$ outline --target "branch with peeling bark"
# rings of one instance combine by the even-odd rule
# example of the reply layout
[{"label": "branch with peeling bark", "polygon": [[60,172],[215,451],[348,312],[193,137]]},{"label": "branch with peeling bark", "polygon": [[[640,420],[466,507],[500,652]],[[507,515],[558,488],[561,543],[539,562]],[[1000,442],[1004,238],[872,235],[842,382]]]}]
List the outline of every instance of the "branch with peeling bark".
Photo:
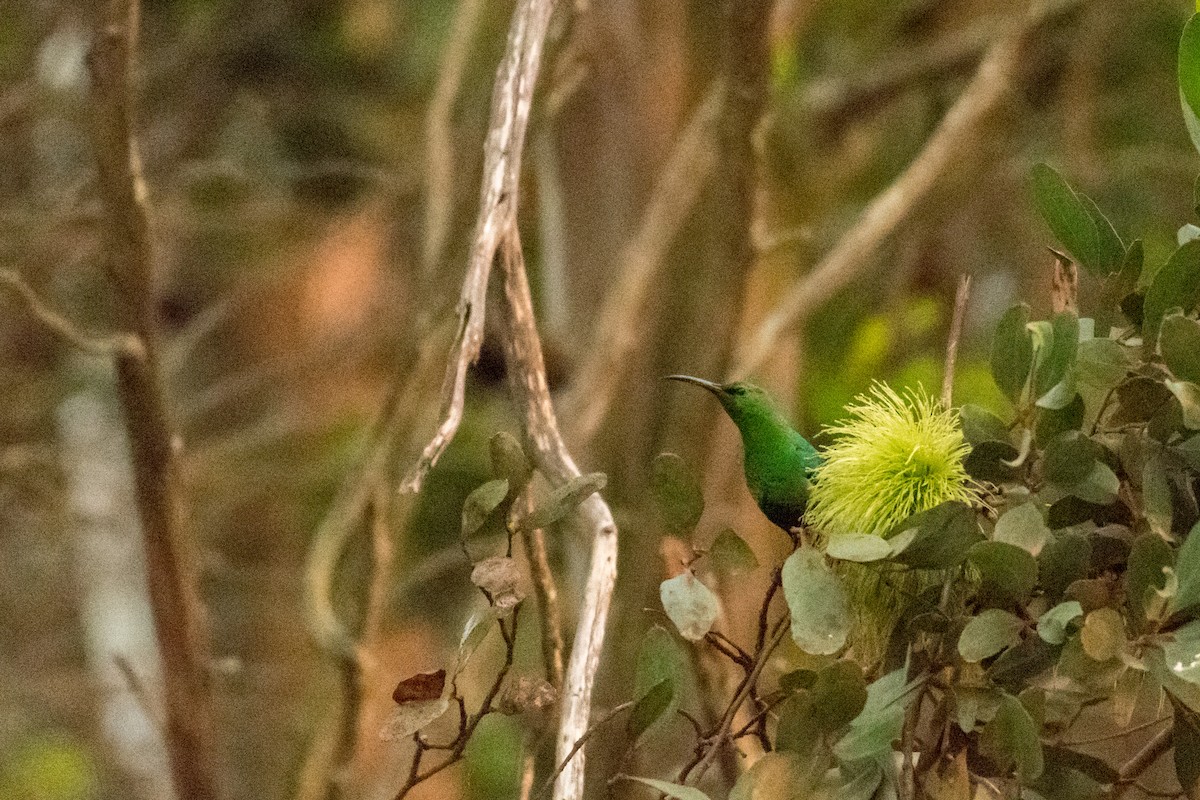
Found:
[{"label": "branch with peeling bark", "polygon": [[781,337],[799,325],[866,270],[882,243],[912,212],[956,162],[966,143],[979,133],[982,123],[1003,103],[1015,81],[1032,35],[1048,21],[1079,5],[1079,0],[1065,0],[1054,3],[1036,3],[1023,20],[997,39],[986,54],[971,81],[938,126],[919,155],[889,187],[873,199],[855,223],[820,262],[788,291],[786,295],[768,314],[759,327],[739,349],[732,375],[741,378],[758,370],[769,357]]},{"label": "branch with peeling bark", "polygon": [[[195,563],[188,553],[186,516],[178,458],[178,438],[170,420],[161,374],[154,309],[153,256],[146,195],[135,138],[134,78],[139,18],[138,0],[114,0],[107,4],[89,57],[92,97],[92,132],[96,156],[98,187],[104,212],[103,255],[106,272],[114,291],[118,324],[136,344],[116,348],[117,389],[129,438],[137,505],[146,557],[151,610],[161,656],[166,718],[165,745],[175,790],[180,798],[208,800],[218,797],[216,768],[215,717],[210,688],[207,632],[197,595]],[[36,304],[25,298],[36,313]]]}]

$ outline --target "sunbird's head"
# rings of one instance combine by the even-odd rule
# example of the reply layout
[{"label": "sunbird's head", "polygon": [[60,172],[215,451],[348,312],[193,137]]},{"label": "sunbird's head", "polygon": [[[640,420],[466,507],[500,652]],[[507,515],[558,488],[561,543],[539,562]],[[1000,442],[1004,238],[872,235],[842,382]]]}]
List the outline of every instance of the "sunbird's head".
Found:
[{"label": "sunbird's head", "polygon": [[750,409],[771,409],[771,402],[766,391],[755,385],[741,381],[736,381],[722,384],[686,375],[668,375],[665,379],[693,384],[711,392],[721,403],[728,414],[736,420]]}]

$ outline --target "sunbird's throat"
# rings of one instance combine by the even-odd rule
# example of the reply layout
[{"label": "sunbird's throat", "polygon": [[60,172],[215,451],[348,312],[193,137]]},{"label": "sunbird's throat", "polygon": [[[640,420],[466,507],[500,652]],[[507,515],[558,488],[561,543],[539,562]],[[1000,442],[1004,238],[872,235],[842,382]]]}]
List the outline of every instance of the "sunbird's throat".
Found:
[{"label": "sunbird's throat", "polygon": [[809,442],[793,429],[776,409],[765,391],[749,383],[739,382],[720,384],[687,375],[670,375],[668,379],[696,385],[713,394],[739,430],[744,448],[744,470],[748,488],[759,507],[774,522],[787,531],[799,524],[806,508],[811,474],[820,464],[819,455]]}]

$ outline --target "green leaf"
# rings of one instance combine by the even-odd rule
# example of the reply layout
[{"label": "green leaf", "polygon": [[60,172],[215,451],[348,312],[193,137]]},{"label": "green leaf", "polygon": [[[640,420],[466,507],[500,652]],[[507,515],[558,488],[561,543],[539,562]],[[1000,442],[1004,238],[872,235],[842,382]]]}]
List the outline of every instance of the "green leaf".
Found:
[{"label": "green leaf", "polygon": [[665,581],[660,586],[660,597],[667,616],[686,640],[697,641],[704,637],[715,622],[720,612],[720,606],[718,598],[708,587],[698,580],[691,571],[687,570],[679,575]]},{"label": "green leaf", "polygon": [[1142,482],[1144,515],[1147,523],[1153,533],[1164,539],[1170,538],[1174,509],[1170,481],[1162,456],[1153,453],[1146,459],[1143,469]]},{"label": "green leaf", "polygon": [[1172,449],[1176,453],[1196,472],[1200,472],[1200,435],[1194,435],[1189,438],[1175,445]]},{"label": "green leaf", "polygon": [[662,795],[680,800],[710,800],[707,794],[696,788],[656,779],[642,777],[623,774],[619,774],[614,778],[640,783],[651,788]]},{"label": "green leaf", "polygon": [[1174,748],[1174,762],[1177,778],[1183,790],[1182,794],[1187,797],[1200,797],[1200,715],[1178,703],[1174,703],[1174,725],[1172,731],[1172,741]]},{"label": "green leaf", "polygon": [[510,433],[502,431],[492,436],[489,442],[490,457],[494,476],[507,480],[511,490],[519,491],[527,485],[533,475],[533,469],[518,440]]},{"label": "green leaf", "polygon": [[906,682],[906,671],[902,668],[881,677],[867,688],[867,699],[861,711],[850,723],[850,729],[834,747],[834,753],[842,762],[852,762],[879,757],[892,752],[892,743],[900,734],[907,706],[911,703],[921,685],[921,681]]},{"label": "green leaf", "polygon": [[1079,637],[1085,653],[1093,660],[1103,662],[1117,657],[1124,649],[1127,641],[1122,616],[1116,609],[1107,607],[1094,610],[1087,615]]},{"label": "green leaf", "polygon": [[1036,583],[1037,575],[1037,562],[1027,551],[1005,542],[981,541],[972,546],[968,552],[968,559],[979,571],[983,579],[982,594],[986,595],[995,594],[1010,601],[1021,602],[1028,598]]},{"label": "green leaf", "polygon": [[719,571],[731,574],[750,572],[758,567],[759,563],[751,548],[733,529],[726,528],[719,533],[708,549],[707,555],[713,568]]},{"label": "green leaf", "polygon": [[979,740],[980,751],[1004,770],[1014,766],[1022,781],[1034,781],[1043,773],[1044,759],[1037,725],[1029,713],[1017,698],[1005,693],[1002,697],[995,716],[982,730]]},{"label": "green leaf", "polygon": [[1126,252],[1124,244],[1111,223],[1091,198],[1081,192],[1076,193],[1094,224],[1097,232],[1097,243],[1098,267],[1099,271],[1105,274],[1111,274],[1117,272],[1122,266]]},{"label": "green leaf", "polygon": [[[655,719],[668,719],[679,705],[679,692],[684,683],[686,656],[676,639],[665,628],[656,625],[650,628],[643,637],[637,656],[634,679],[634,697],[640,700],[662,683],[669,683],[672,688],[667,704]],[[643,731],[652,726],[655,720],[650,720]]]},{"label": "green leaf", "polygon": [[1096,225],[1086,205],[1056,170],[1044,164],[1036,164],[1032,171],[1034,197],[1039,213],[1056,237],[1076,260],[1092,273],[1102,275],[1108,271],[1102,263],[1099,235]]},{"label": "green leaf", "polygon": [[811,691],[814,698],[814,709],[824,731],[833,732],[850,723],[864,708],[868,694],[862,670],[854,661],[838,660],[827,666],[818,673]]},{"label": "green leaf", "polygon": [[829,535],[825,550],[829,557],[840,560],[862,563],[866,563],[881,560],[889,557],[892,553],[893,548],[889,541],[875,535],[856,533]]},{"label": "green leaf", "polygon": [[992,375],[997,386],[1014,404],[1018,404],[1029,375],[1033,360],[1033,343],[1026,326],[1030,316],[1030,307],[1024,303],[1011,307],[1001,318],[992,341],[991,362]]},{"label": "green leaf", "polygon": [[1037,556],[1050,536],[1050,531],[1044,521],[1041,513],[1033,503],[1025,503],[1008,510],[997,519],[993,536],[994,540],[1015,545]]},{"label": "green leaf", "polygon": [[1017,449],[1008,443],[1001,441],[984,441],[974,446],[964,461],[964,468],[969,476],[977,481],[999,484],[1015,479],[1019,471],[1010,465],[1019,454]]},{"label": "green leaf", "polygon": [[1090,503],[1101,505],[1111,504],[1117,499],[1120,483],[1118,478],[1111,468],[1102,462],[1096,461],[1087,476],[1080,482],[1068,488],[1071,494]]},{"label": "green leaf", "polygon": [[1200,297],[1200,240],[1193,240],[1178,248],[1154,276],[1147,290],[1144,304],[1143,337],[1144,346],[1147,352],[1153,352],[1163,318],[1168,310],[1177,307],[1187,313],[1194,309]]},{"label": "green leaf", "polygon": [[795,753],[802,756],[810,755],[820,745],[822,729],[819,717],[814,710],[815,703],[812,693],[806,690],[800,690],[783,702],[778,711],[779,720],[775,735],[774,746],[777,751]]},{"label": "green leaf", "polygon": [[[1067,377],[1076,359],[1079,342],[1079,319],[1072,311],[1057,313],[1052,321],[1052,338],[1049,349],[1039,361],[1036,371],[1035,394],[1040,398],[1044,398]],[[1073,390],[1066,399],[1058,407],[1064,406],[1073,396]]]},{"label": "green leaf", "polygon": [[1078,601],[1068,601],[1059,604],[1044,613],[1039,619],[1037,625],[1037,632],[1043,640],[1051,644],[1063,644],[1067,638],[1067,626],[1073,621],[1083,615],[1082,606]]},{"label": "green leaf", "polygon": [[1008,428],[1002,420],[991,412],[981,406],[970,404],[964,404],[958,412],[963,434],[967,442],[973,445],[978,445],[986,441],[1008,441]]},{"label": "green leaf", "polygon": [[1168,314],[1162,321],[1159,343],[1160,351],[1167,365],[1178,379],[1200,384],[1200,323],[1180,314]]},{"label": "green leaf", "polygon": [[1183,424],[1189,429],[1194,430],[1200,429],[1200,386],[1189,381],[1166,381],[1164,385],[1175,397],[1179,404],[1182,411]]},{"label": "green leaf", "polygon": [[1173,632],[1171,640],[1164,643],[1161,647],[1165,665],[1172,675],[1190,684],[1200,685],[1200,621],[1193,621]]},{"label": "green leaf", "polygon": [[895,555],[895,560],[910,567],[921,569],[946,569],[961,563],[971,545],[984,539],[973,510],[961,502],[951,501],[915,515],[901,525],[888,537],[890,541],[898,540],[906,531],[916,531],[909,544]]},{"label": "green leaf", "polygon": [[603,473],[589,473],[574,477],[558,487],[527,516],[522,522],[523,527],[530,529],[546,528],[562,519],[572,512],[590,496],[604,488],[607,479]]},{"label": "green leaf", "polygon": [[[1059,408],[1049,408],[1039,403],[1043,410],[1038,414],[1035,429],[1035,436],[1037,443],[1043,447],[1056,436],[1064,432],[1080,430],[1083,424],[1086,408],[1084,400],[1080,393],[1075,393],[1067,404]],[[1061,382],[1059,386],[1065,385]]]},{"label": "green leaf", "polygon": [[1092,554],[1092,544],[1088,537],[1077,532],[1069,531],[1053,535],[1038,556],[1038,574],[1042,586],[1051,602],[1060,598],[1071,583],[1088,575]]},{"label": "green leaf", "polygon": [[1079,343],[1075,365],[1078,383],[1100,390],[1107,391],[1127,375],[1132,364],[1132,360],[1126,348],[1116,341],[1108,338],[1092,338]]},{"label": "green leaf", "polygon": [[771,752],[757,760],[752,767],[740,776],[729,793],[728,800],[805,800],[810,794],[814,780],[810,769],[792,752]]},{"label": "green leaf", "polygon": [[1130,379],[1119,385],[1116,390],[1118,401],[1118,409],[1111,421],[1117,425],[1146,422],[1170,402],[1172,395],[1160,380],[1139,376]]},{"label": "green leaf", "polygon": [[1155,591],[1165,588],[1167,578],[1163,568],[1174,566],[1174,558],[1172,549],[1163,539],[1152,533],[1146,533],[1134,540],[1127,563],[1125,576],[1127,596],[1131,611],[1131,623],[1139,630],[1144,628],[1148,610],[1152,605]]},{"label": "green leaf", "polygon": [[1064,488],[1070,487],[1086,478],[1096,462],[1095,447],[1091,440],[1078,431],[1069,431],[1052,440],[1046,448],[1043,464],[1044,475],[1048,481]]},{"label": "green leaf", "polygon": [[662,453],[654,460],[651,478],[651,489],[664,524],[670,532],[677,535],[688,533],[696,527],[703,513],[704,503],[702,488],[698,478],[679,455],[671,453]]},{"label": "green leaf", "polygon": [[486,482],[471,492],[465,500],[462,511],[462,534],[464,538],[471,537],[481,529],[492,514],[507,497],[509,489],[509,482],[503,478]]},{"label": "green leaf", "polygon": [[1172,603],[1172,610],[1177,611],[1187,610],[1200,603],[1200,521],[1192,527],[1179,550],[1175,565],[1175,573],[1178,579],[1178,588]]},{"label": "green leaf", "polygon": [[804,547],[792,553],[784,563],[781,577],[785,598],[792,618],[791,631],[794,640],[801,650],[814,655],[832,654],[844,646],[850,628],[850,616],[847,596],[839,577],[828,568],[821,553],[810,547]]},{"label": "green leaf", "polygon": [[1193,15],[1185,25],[1180,41],[1178,56],[1178,81],[1185,122],[1196,148],[1200,151],[1200,83],[1200,15]]},{"label": "green leaf", "polygon": [[636,700],[627,720],[626,731],[629,738],[635,742],[662,717],[675,700],[676,684],[671,678],[665,678]]},{"label": "green leaf", "polygon": [[969,663],[977,663],[1019,643],[1024,625],[1020,619],[1011,613],[997,609],[987,609],[969,621],[963,630],[958,641],[958,650],[961,657]]},{"label": "green leaf", "polygon": [[1020,644],[1005,651],[993,662],[986,673],[994,684],[1010,691],[1019,691],[1025,688],[1032,679],[1054,666],[1058,662],[1063,646],[1050,644],[1039,637],[1027,637]]}]

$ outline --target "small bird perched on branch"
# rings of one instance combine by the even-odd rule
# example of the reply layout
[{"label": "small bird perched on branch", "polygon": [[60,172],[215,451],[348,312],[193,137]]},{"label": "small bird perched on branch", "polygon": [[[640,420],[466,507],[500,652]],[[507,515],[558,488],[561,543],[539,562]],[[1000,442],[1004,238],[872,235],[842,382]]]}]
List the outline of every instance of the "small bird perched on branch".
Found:
[{"label": "small bird perched on branch", "polygon": [[791,535],[792,529],[800,525],[809,500],[810,482],[821,461],[819,453],[775,408],[768,394],[757,386],[741,381],[721,384],[686,375],[669,375],[667,379],[696,385],[712,393],[738,428],[742,439],[744,454],[743,462],[745,478],[752,497],[768,519]]}]

